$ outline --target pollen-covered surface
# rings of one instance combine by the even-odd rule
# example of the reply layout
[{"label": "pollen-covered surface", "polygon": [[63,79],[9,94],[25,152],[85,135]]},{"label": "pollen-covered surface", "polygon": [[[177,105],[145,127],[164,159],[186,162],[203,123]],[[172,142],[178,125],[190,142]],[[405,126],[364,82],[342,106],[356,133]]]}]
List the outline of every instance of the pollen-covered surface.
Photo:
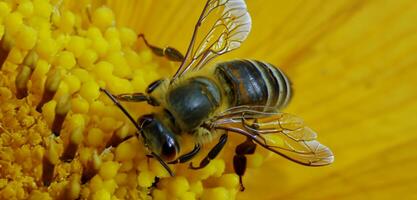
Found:
[{"label": "pollen-covered surface", "polygon": [[[135,128],[122,113],[98,88],[105,88],[114,94],[137,92],[144,91],[148,83],[173,73],[173,63],[154,59],[150,51],[138,44],[135,31],[117,24],[112,8],[83,1],[73,5],[71,1],[24,0],[22,1],[0,1],[0,8],[0,144],[0,199],[185,199],[234,199],[239,189],[239,181],[233,170],[231,163],[235,146],[245,139],[232,136],[222,153],[206,167],[200,170],[192,170],[188,168],[189,163],[170,166],[177,176],[170,177],[166,170],[155,160],[146,156],[149,152],[144,147],[140,139],[133,137],[113,147],[109,146],[136,132]],[[151,111],[149,107],[140,103],[123,103],[131,114],[136,117]],[[262,151],[248,157],[248,168],[258,168],[268,153]],[[206,155],[212,144],[209,144],[193,161],[195,165]],[[194,145],[189,141],[183,141],[183,150]]]}]

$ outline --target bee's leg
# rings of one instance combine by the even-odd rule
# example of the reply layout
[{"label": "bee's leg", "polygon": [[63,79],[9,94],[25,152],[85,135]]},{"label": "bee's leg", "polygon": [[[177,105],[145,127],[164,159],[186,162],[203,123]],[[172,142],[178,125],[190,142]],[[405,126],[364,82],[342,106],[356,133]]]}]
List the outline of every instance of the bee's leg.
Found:
[{"label": "bee's leg", "polygon": [[201,161],[199,166],[198,167],[194,167],[191,162],[189,167],[192,169],[199,169],[203,168],[208,165],[210,161],[214,159],[220,152],[223,148],[227,141],[228,137],[228,136],[226,133],[222,135],[221,136],[218,143],[213,147],[205,158]]},{"label": "bee's leg", "polygon": [[121,101],[134,102],[139,102],[148,101],[148,96],[143,93],[125,93],[123,94],[113,95],[115,98]]},{"label": "bee's leg", "polygon": [[193,150],[187,153],[182,155],[175,160],[168,162],[168,164],[174,164],[183,163],[189,161],[191,159],[200,151],[201,147],[199,144],[196,144]]},{"label": "bee's leg", "polygon": [[159,106],[159,103],[153,98],[143,93],[123,93],[125,94],[113,95],[116,99],[117,99],[121,101],[132,102],[141,102],[145,101],[150,105],[155,106]]},{"label": "bee's leg", "polygon": [[135,125],[135,126],[140,133],[141,129],[140,127],[139,127],[134,119],[129,113],[120,103],[117,98],[113,95],[107,90],[102,88],[99,89],[104,92],[113,102],[128,118],[131,122],[131,123]]},{"label": "bee's leg", "polygon": [[150,161],[148,160],[152,158],[157,160],[162,166],[163,167],[164,167],[171,177],[175,176],[175,175],[168,165],[167,164],[160,156],[153,152],[151,152],[151,154],[146,155],[147,159],[148,165],[151,163],[149,163]]},{"label": "bee's leg", "polygon": [[233,164],[235,172],[239,177],[240,186],[240,190],[243,191],[246,189],[244,188],[242,178],[245,172],[247,163],[247,160],[245,155],[253,154],[254,153],[256,148],[256,144],[252,141],[252,139],[248,137],[246,141],[238,145],[235,150],[235,155],[233,159]]},{"label": "bee's leg", "polygon": [[116,104],[120,104],[119,103],[117,100],[121,101],[134,102],[139,102],[148,101],[149,99],[149,98],[146,94],[142,93],[126,93],[117,95],[111,94],[108,90],[100,88],[101,91],[105,92],[108,97]]},{"label": "bee's leg", "polygon": [[176,49],[172,47],[167,46],[169,47],[162,48],[149,44],[144,35],[145,34],[139,34],[138,37],[143,39],[147,47],[149,47],[155,55],[163,57],[166,57],[168,60],[178,62],[182,62],[184,59],[184,57],[181,52],[180,52]]}]

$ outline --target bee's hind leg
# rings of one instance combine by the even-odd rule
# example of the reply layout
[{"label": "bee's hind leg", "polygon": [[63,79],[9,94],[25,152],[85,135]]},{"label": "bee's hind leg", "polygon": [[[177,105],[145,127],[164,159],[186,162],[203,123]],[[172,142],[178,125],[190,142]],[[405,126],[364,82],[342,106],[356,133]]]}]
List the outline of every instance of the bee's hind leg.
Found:
[{"label": "bee's hind leg", "polygon": [[172,47],[168,47],[170,46],[163,48],[159,47],[149,44],[144,35],[145,34],[140,34],[139,33],[138,38],[142,38],[144,41],[146,46],[151,49],[154,54],[161,57],[166,57],[168,60],[176,62],[182,62],[184,59],[184,57],[182,53],[178,50]]},{"label": "bee's hind leg", "polygon": [[252,141],[252,139],[248,137],[244,142],[240,144],[236,147],[235,152],[236,153],[233,159],[233,164],[235,172],[239,177],[240,189],[242,191],[246,190],[243,184],[242,178],[245,172],[247,165],[247,159],[245,155],[249,155],[254,153],[256,148],[256,144]]},{"label": "bee's hind leg", "polygon": [[222,135],[221,136],[218,143],[212,148],[208,154],[200,163],[198,167],[193,166],[191,162],[189,167],[192,169],[199,169],[203,168],[208,165],[210,161],[214,159],[220,152],[223,148],[227,141],[228,137],[228,136],[226,133]]}]

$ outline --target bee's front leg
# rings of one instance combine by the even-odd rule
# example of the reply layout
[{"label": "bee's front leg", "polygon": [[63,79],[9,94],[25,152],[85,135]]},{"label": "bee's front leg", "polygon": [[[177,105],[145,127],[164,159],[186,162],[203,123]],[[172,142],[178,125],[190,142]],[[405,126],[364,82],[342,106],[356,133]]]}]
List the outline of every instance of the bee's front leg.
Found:
[{"label": "bee's front leg", "polygon": [[142,38],[144,41],[146,46],[151,49],[154,54],[161,57],[166,57],[168,60],[176,62],[182,62],[184,59],[184,57],[182,53],[178,50],[172,47],[168,47],[170,46],[163,48],[159,47],[149,44],[144,35],[145,34],[140,34],[139,33],[138,38]]},{"label": "bee's front leg", "polygon": [[191,151],[180,156],[176,159],[172,161],[168,162],[168,164],[175,164],[182,163],[186,162],[190,160],[197,155],[201,148],[200,144],[196,144],[192,151]]},{"label": "bee's front leg", "polygon": [[193,166],[191,162],[189,167],[192,169],[199,169],[203,168],[208,165],[210,161],[214,159],[220,152],[223,148],[227,141],[228,137],[227,133],[226,133],[222,135],[221,136],[218,143],[212,148],[208,154],[200,163],[198,167]]}]

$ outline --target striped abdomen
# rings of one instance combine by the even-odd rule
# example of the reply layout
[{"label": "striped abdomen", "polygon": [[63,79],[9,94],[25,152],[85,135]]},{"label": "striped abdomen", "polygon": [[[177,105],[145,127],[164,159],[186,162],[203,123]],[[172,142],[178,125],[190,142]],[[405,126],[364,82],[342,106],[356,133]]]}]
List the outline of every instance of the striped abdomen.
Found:
[{"label": "striped abdomen", "polygon": [[215,71],[216,76],[220,81],[225,90],[230,106],[249,105],[258,105],[272,107],[278,109],[284,108],[288,103],[291,97],[291,85],[284,73],[270,64],[264,62],[253,60],[232,60],[234,61],[224,62],[217,64]]}]

